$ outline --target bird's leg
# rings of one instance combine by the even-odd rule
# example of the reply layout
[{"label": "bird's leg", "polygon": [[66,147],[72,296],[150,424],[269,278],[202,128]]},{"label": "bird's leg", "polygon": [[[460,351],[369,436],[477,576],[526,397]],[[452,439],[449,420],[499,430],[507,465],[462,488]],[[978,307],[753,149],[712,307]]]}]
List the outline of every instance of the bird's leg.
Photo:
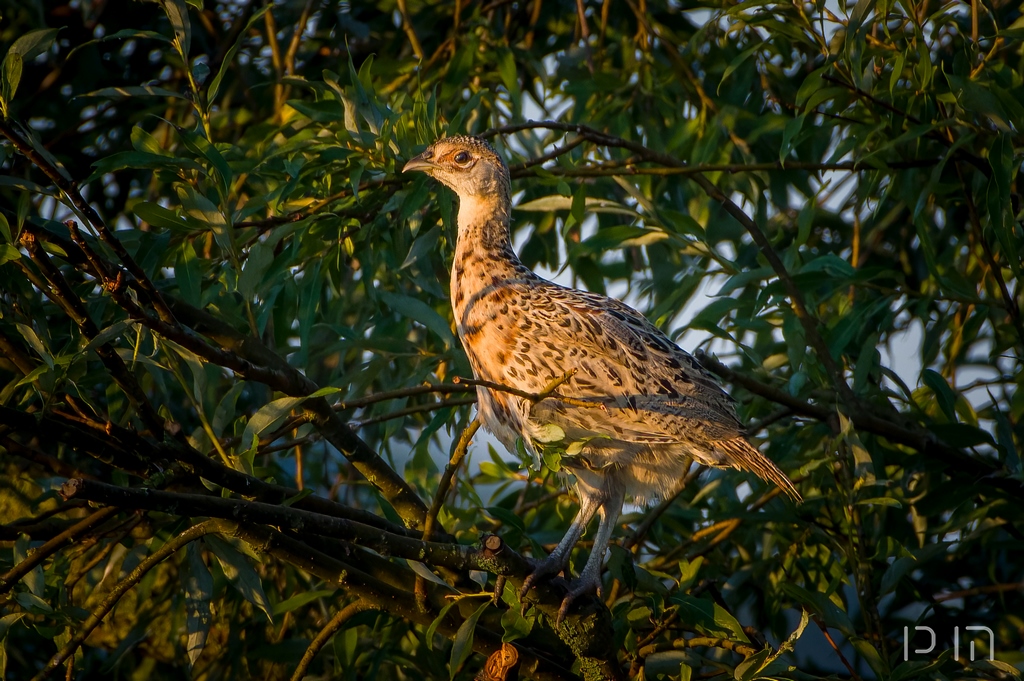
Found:
[{"label": "bird's leg", "polygon": [[595,592],[600,596],[601,590],[601,575],[603,560],[611,539],[612,533],[620,515],[624,499],[624,495],[620,490],[608,495],[599,508],[600,518],[598,529],[594,539],[592,550],[583,570],[578,578],[570,582],[569,591],[562,601],[556,621],[556,626],[560,625],[573,601],[580,595]]},{"label": "bird's leg", "polygon": [[524,581],[519,597],[523,598],[539,579],[556,574],[566,567],[571,551],[582,535],[587,525],[599,508],[603,500],[600,496],[584,493],[580,490],[581,505],[579,511],[565,534],[556,547],[546,559],[537,562],[533,571]]}]

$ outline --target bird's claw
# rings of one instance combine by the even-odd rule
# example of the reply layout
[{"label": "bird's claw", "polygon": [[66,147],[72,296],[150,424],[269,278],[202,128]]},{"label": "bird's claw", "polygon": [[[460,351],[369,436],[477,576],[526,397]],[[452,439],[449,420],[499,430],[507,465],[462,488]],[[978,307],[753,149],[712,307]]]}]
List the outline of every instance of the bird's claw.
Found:
[{"label": "bird's claw", "polygon": [[550,557],[543,561],[534,562],[534,570],[524,579],[520,594],[520,599],[524,599],[528,593],[536,584],[540,580],[545,577],[556,575],[565,568],[561,561],[553,560]]},{"label": "bird's claw", "polygon": [[602,590],[600,582],[595,582],[591,580],[581,579],[568,583],[568,592],[562,601],[556,619],[556,628],[560,628],[562,623],[568,612],[573,602],[580,596],[587,594],[593,593],[600,597]]}]

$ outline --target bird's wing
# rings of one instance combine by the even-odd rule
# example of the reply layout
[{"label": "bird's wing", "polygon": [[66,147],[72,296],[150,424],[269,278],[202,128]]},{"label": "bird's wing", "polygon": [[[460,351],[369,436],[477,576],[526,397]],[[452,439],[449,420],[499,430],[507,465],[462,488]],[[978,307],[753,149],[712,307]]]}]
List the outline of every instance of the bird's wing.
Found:
[{"label": "bird's wing", "polygon": [[533,406],[532,417],[540,421],[547,419],[566,428],[567,435],[585,437],[601,435],[636,443],[713,442],[737,438],[743,433],[730,397],[723,391],[711,374],[640,314],[617,300],[546,283],[523,292],[528,297],[543,301],[537,305],[525,300],[532,316],[515,349],[525,348],[533,362],[540,356],[542,381],[574,369],[576,373],[556,390],[560,395],[594,404],[589,406],[552,397]]}]

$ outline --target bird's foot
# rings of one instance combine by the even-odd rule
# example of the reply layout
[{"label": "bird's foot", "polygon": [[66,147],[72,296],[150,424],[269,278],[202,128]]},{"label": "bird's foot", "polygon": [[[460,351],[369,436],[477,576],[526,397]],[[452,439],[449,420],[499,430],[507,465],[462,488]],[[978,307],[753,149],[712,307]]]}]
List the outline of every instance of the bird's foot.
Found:
[{"label": "bird's foot", "polygon": [[560,627],[573,602],[580,596],[593,594],[599,596],[601,595],[602,587],[600,577],[595,578],[582,575],[579,579],[573,580],[568,584],[568,592],[562,600],[556,620],[556,627]]},{"label": "bird's foot", "polygon": [[541,561],[532,561],[533,565],[533,571],[526,578],[520,591],[520,598],[523,599],[532,588],[542,579],[556,575],[565,569],[565,562],[553,556],[551,556]]}]

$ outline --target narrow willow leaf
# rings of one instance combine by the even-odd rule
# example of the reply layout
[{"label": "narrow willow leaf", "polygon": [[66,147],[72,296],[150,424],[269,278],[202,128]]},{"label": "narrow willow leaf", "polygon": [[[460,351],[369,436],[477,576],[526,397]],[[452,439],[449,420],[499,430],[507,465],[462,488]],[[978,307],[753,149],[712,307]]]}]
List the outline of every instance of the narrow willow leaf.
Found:
[{"label": "narrow willow leaf", "polygon": [[255,413],[246,426],[242,439],[242,443],[248,443],[265,431],[276,425],[296,407],[305,401],[306,397],[284,397],[273,401],[267,404]]},{"label": "narrow willow leaf", "polygon": [[236,590],[247,600],[262,611],[266,615],[268,622],[273,623],[271,610],[261,581],[258,575],[246,558],[227,541],[215,535],[211,534],[205,537],[205,541],[213,555],[217,558],[225,575]]},{"label": "narrow willow leaf", "polygon": [[452,648],[449,666],[450,678],[453,679],[471,653],[477,623],[481,615],[491,604],[489,600],[483,603],[475,612],[462,623],[457,632]]},{"label": "narrow willow leaf", "polygon": [[205,646],[212,618],[210,605],[213,589],[213,580],[208,569],[203,561],[198,542],[194,541],[186,546],[186,559],[182,567],[183,586],[185,594],[186,620],[186,650],[191,666],[195,665]]}]

